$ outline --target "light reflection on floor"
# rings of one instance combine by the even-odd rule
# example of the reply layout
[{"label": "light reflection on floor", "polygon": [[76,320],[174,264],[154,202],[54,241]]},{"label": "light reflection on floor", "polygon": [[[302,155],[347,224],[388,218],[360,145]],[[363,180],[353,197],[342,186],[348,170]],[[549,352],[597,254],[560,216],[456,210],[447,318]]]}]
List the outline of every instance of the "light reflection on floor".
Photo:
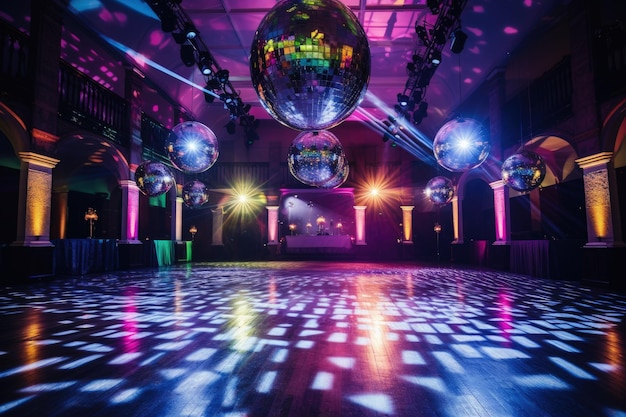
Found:
[{"label": "light reflection on floor", "polygon": [[0,386],[0,416],[26,416],[34,410],[47,409],[49,416],[91,415],[182,416],[469,416],[626,416],[625,295],[586,288],[570,281],[550,281],[493,271],[358,263],[257,263],[186,264],[155,270],[141,270],[3,288],[0,297]]}]

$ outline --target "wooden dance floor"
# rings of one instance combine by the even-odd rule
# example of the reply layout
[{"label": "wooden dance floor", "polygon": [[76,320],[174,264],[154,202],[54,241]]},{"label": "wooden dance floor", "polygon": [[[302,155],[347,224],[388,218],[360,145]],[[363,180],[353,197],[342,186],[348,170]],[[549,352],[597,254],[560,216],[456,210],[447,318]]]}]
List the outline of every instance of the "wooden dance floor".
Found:
[{"label": "wooden dance floor", "polygon": [[577,282],[547,280],[489,270],[397,264],[333,262],[182,263],[156,269],[123,271],[24,284],[5,284],[0,294],[0,416],[134,416],[307,417],[311,416],[502,417],[511,416],[626,417],[626,294],[586,287]]}]

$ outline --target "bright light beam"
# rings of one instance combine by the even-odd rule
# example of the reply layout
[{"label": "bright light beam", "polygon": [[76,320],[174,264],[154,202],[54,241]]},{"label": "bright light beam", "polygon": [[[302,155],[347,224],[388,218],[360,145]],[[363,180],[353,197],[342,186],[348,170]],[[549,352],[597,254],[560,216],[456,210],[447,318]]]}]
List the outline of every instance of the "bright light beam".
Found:
[{"label": "bright light beam", "polygon": [[197,89],[216,98],[220,98],[220,96],[211,90],[209,90],[177,74],[128,47],[104,35],[101,35],[103,39],[113,46],[129,56],[139,64],[144,63],[172,77]]}]

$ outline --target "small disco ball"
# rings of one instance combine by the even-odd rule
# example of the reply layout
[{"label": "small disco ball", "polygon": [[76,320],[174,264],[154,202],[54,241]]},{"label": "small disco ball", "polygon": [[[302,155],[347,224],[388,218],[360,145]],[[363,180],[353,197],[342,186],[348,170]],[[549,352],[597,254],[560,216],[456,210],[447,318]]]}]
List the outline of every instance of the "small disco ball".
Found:
[{"label": "small disco ball", "polygon": [[527,150],[523,150],[508,157],[504,162],[501,169],[502,179],[508,186],[520,192],[528,192],[540,186],[546,175],[546,167],[544,161],[537,153]]},{"label": "small disco ball", "polygon": [[160,162],[147,161],[140,164],[135,171],[135,180],[136,184],[142,193],[150,197],[158,196],[167,192],[175,183],[175,179],[171,171],[167,166]]},{"label": "small disco ball", "polygon": [[172,130],[166,142],[166,152],[173,165],[180,170],[187,173],[199,173],[207,170],[215,163],[219,154],[217,137],[212,130],[203,124],[195,121],[188,121],[176,125]]},{"label": "small disco ball", "polygon": [[343,147],[337,137],[329,131],[306,131],[299,134],[293,141],[289,149],[288,160],[288,164],[290,172],[294,177],[303,183],[309,185],[319,187],[332,180],[343,170],[346,163]]},{"label": "small disco ball", "polygon": [[440,128],[435,137],[433,144],[433,151],[438,163],[447,170],[455,172],[464,171],[477,167],[485,161],[490,151],[491,147],[481,124],[474,119],[464,118],[457,118],[446,123]]},{"label": "small disco ball", "polygon": [[344,184],[347,179],[349,175],[349,165],[346,159],[343,168],[335,176],[324,183],[319,185],[318,188],[331,189],[337,188],[343,184]]},{"label": "small disco ball", "polygon": [[197,208],[205,204],[208,200],[209,196],[207,188],[203,182],[195,180],[184,184],[182,191],[182,197],[184,204],[190,208]]},{"label": "small disco ball", "polygon": [[441,176],[437,176],[428,181],[425,190],[425,195],[429,198],[431,202],[437,205],[444,205],[450,202],[454,195],[454,188],[453,184],[451,180],[445,177]]},{"label": "small disco ball", "polygon": [[359,21],[351,10],[338,0],[281,0],[273,7],[262,20],[254,36],[251,48],[250,67],[252,82],[262,105],[273,118],[286,126],[303,131],[328,129],[342,122],[356,109],[365,95],[370,76],[371,58],[367,36]]}]

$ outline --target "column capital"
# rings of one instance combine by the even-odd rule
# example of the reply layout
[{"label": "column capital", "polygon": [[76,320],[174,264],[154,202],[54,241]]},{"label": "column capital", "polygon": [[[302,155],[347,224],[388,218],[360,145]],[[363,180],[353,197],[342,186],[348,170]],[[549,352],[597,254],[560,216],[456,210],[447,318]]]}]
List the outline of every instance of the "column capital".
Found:
[{"label": "column capital", "polygon": [[498,180],[497,180],[490,183],[489,184],[490,187],[495,190],[498,189],[505,187],[506,184],[505,183],[502,179]]},{"label": "column capital", "polygon": [[583,170],[593,168],[606,166],[611,160],[613,156],[613,152],[601,152],[596,154],[581,158],[576,159],[575,161]]},{"label": "column capital", "polygon": [[60,161],[59,159],[53,158],[39,154],[31,152],[19,152],[19,156],[22,161],[28,163],[51,169],[55,167]]}]

